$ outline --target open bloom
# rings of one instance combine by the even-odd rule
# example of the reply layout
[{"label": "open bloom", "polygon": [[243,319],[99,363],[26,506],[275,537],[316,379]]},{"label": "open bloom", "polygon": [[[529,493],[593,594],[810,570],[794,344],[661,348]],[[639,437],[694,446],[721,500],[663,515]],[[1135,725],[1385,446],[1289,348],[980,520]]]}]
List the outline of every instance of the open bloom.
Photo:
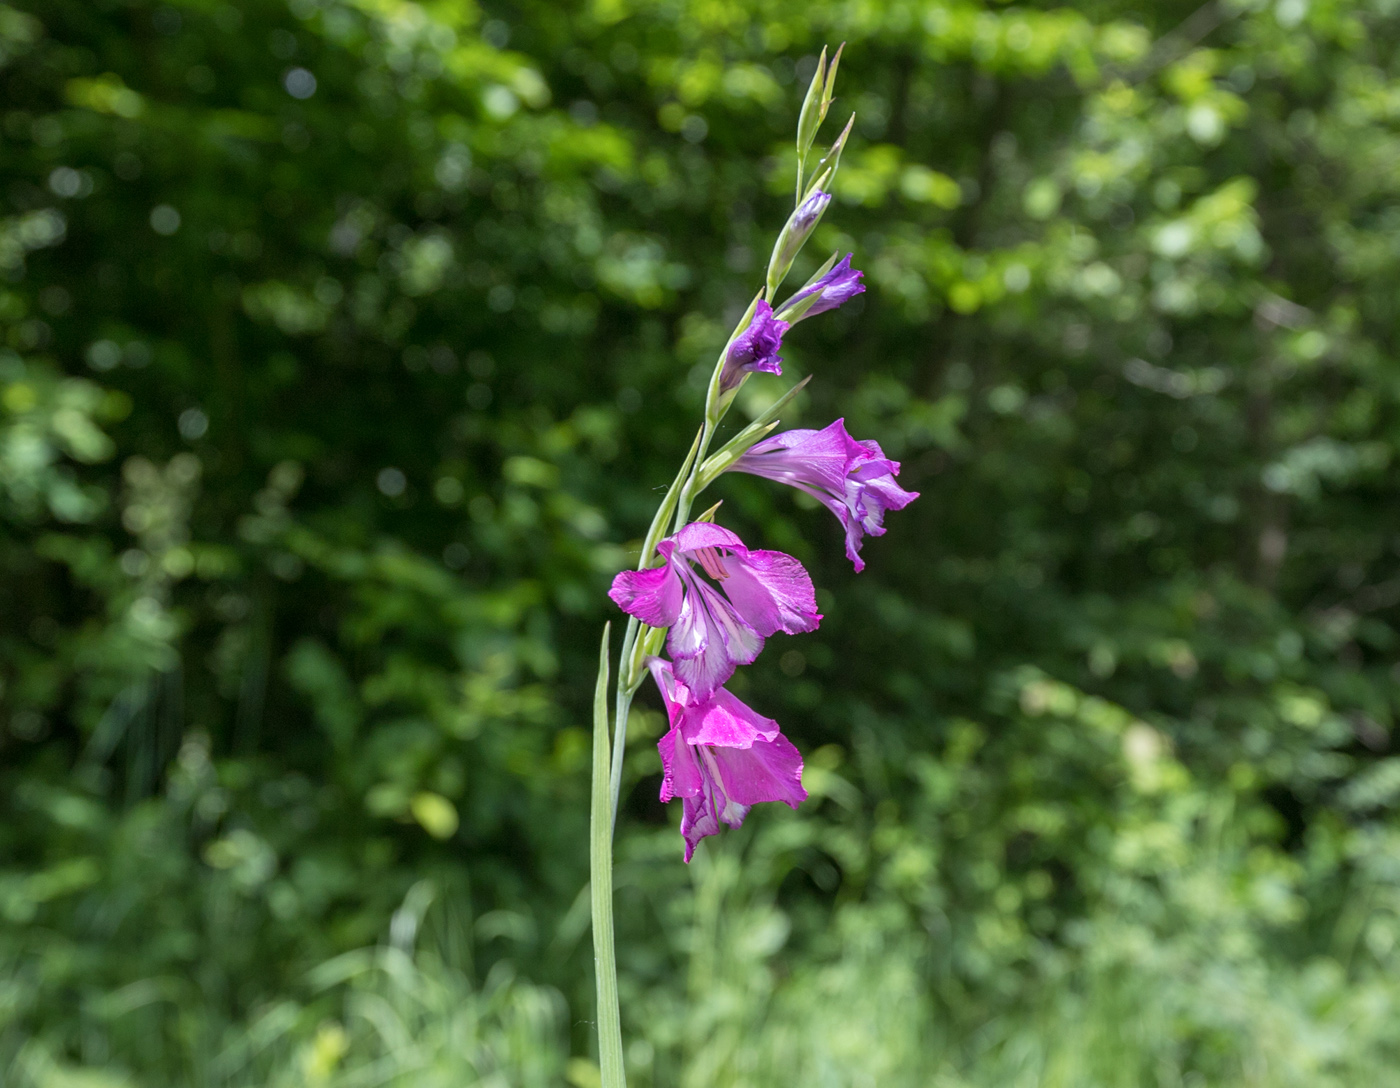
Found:
[{"label": "open bloom", "polygon": [[845,257],[818,280],[797,292],[784,304],[782,312],[787,313],[804,300],[816,295],[816,299],[797,320],[835,309],[856,295],[865,291],[865,286],[860,282],[864,272],[850,268],[852,254],[848,253]]},{"label": "open bloom", "polygon": [[822,430],[794,429],[757,442],[731,468],[791,485],[813,496],[840,518],[846,533],[846,554],[859,572],[865,565],[859,554],[864,535],[884,535],[883,517],[886,510],[903,508],[919,496],[903,489],[895,482],[900,463],[886,458],[877,442],[855,440],[846,432],[842,418]]},{"label": "open bloom", "polygon": [[720,379],[721,391],[726,392],[736,387],[745,373],[754,371],[781,374],[781,359],[778,355],[782,336],[790,327],[788,322],[776,319],[768,301],[759,300],[753,317],[746,329],[729,345]]},{"label": "open bloom", "polygon": [[812,581],[797,559],[779,551],[749,550],[733,532],[711,523],[693,522],[656,546],[665,565],[641,571],[624,571],[616,576],[608,596],[624,611],[652,627],[670,628],[667,644],[677,678],[700,700],[708,699],[732,675],[737,665],[750,663],[758,656],[766,637],[780,630],[790,634],[814,630],[820,621]]},{"label": "open bloom", "polygon": [[808,795],[801,785],[802,761],[798,750],[782,735],[776,722],[760,715],[721,687],[708,699],[700,699],[675,677],[671,664],[654,657],[648,664],[664,699],[671,729],[658,743],[664,774],[660,795],[662,803],[679,796],[683,802],[681,829],[685,842],[685,860],[689,863],[699,839],[719,832],[721,820],[733,828],[741,825],[752,804],[780,800],[795,809]]}]

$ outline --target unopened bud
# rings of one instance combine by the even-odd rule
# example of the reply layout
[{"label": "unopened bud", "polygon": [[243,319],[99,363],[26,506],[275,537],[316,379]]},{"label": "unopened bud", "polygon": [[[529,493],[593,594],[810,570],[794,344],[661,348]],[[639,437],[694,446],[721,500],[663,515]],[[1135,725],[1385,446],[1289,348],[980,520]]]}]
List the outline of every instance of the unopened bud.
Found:
[{"label": "unopened bud", "polygon": [[[816,226],[831,200],[831,195],[815,186],[811,193],[794,211],[777,239],[769,265],[767,281],[769,297],[773,296],[790,268],[795,258]],[[824,181],[826,177],[819,177],[818,183]]]}]

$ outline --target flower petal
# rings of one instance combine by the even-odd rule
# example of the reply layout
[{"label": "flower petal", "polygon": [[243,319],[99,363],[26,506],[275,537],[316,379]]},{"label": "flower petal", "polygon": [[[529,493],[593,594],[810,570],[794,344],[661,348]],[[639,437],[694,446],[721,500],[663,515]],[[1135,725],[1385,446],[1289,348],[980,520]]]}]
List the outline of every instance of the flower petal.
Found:
[{"label": "flower petal", "polygon": [[809,575],[796,559],[782,551],[752,550],[741,556],[736,554],[726,561],[731,575],[723,582],[723,588],[739,615],[760,634],[766,636],[780,630],[792,634],[815,630],[822,617],[816,610],[814,586]]},{"label": "flower petal", "polygon": [[745,372],[759,370],[776,374],[781,374],[781,360],[777,354],[780,349],[782,336],[790,327],[788,322],[776,319],[767,301],[759,300],[749,326],[729,345],[719,385],[725,391],[735,388]]},{"label": "flower petal", "polygon": [[781,801],[795,809],[808,796],[801,782],[803,764],[799,751],[779,732],[770,740],[760,741],[747,748],[703,747],[700,751],[708,770],[719,778],[723,793],[730,801],[745,807],[768,801]]},{"label": "flower petal", "polygon": [[686,845],[684,859],[688,864],[693,856],[694,850],[699,841],[705,837],[716,834],[720,830],[714,797],[703,794],[696,798],[687,797],[683,799],[681,831]]},{"label": "flower petal", "polygon": [[779,735],[778,723],[757,713],[722,687],[708,700],[685,711],[681,734],[686,744],[747,748],[757,743],[764,743]]},{"label": "flower petal", "polygon": [[705,547],[713,547],[731,550],[746,550],[742,540],[731,531],[711,522],[690,522],[662,544],[670,544],[681,553],[692,552]]},{"label": "flower petal", "polygon": [[[919,496],[900,488],[895,480],[901,465],[885,456],[878,442],[852,439],[840,418],[820,431],[794,430],[760,441],[740,458],[731,468],[789,484],[815,497],[838,517],[845,531],[847,554],[858,571],[865,569],[859,554],[864,535],[883,535],[883,512],[900,509]],[[741,607],[740,611],[764,634],[767,630]]]},{"label": "flower petal", "polygon": [[799,752],[780,733],[777,723],[759,714],[722,688],[709,699],[698,699],[678,678],[671,663],[654,657],[647,662],[665,701],[672,727],[657,744],[665,773],[659,796],[664,803],[678,797],[683,801],[681,831],[686,844],[685,857],[689,862],[700,839],[719,831],[721,823],[740,827],[753,804],[779,800],[795,808],[807,795],[801,784],[802,762]]},{"label": "flower petal", "polygon": [[763,440],[752,447],[732,466],[733,470],[751,473],[794,486],[804,486],[839,492],[844,486],[847,466],[850,459],[842,421],[838,420],[822,430],[794,429]]},{"label": "flower petal", "polygon": [[696,797],[701,793],[703,784],[700,764],[696,758],[694,748],[682,740],[681,729],[674,727],[657,742],[663,766],[663,780],[660,792],[660,800],[664,803],[676,797]]},{"label": "flower petal", "polygon": [[764,638],[735,611],[734,607],[710,586],[692,575],[686,578],[688,590],[677,622],[672,626],[667,643],[676,677],[689,689],[695,701],[704,701],[731,676],[737,664],[747,664],[755,660],[763,646]]},{"label": "flower petal", "polygon": [[653,627],[668,627],[677,621],[682,605],[682,584],[672,562],[667,562],[664,566],[645,570],[620,572],[614,580],[608,595],[624,612]]},{"label": "flower petal", "polygon": [[845,257],[818,280],[796,293],[783,304],[781,312],[785,315],[792,312],[798,303],[814,294],[820,297],[796,320],[800,320],[838,307],[856,295],[865,291],[865,287],[860,281],[863,273],[850,267],[852,254],[848,253]]}]

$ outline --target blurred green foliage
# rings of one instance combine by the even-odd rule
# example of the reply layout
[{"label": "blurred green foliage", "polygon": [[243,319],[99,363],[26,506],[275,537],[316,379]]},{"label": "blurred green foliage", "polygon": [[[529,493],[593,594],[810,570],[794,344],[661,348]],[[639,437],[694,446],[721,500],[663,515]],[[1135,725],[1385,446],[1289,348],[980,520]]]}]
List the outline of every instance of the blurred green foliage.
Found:
[{"label": "blurred green foliage", "polygon": [[594,1083],[586,897],[587,696],[608,578],[627,563],[689,439],[715,352],[751,293],[792,187],[790,137],[803,83],[822,44],[848,41],[834,123],[858,115],[832,207],[805,262],[853,249],[870,292],[791,334],[784,380],[749,383],[738,415],[758,413],[794,377],[815,376],[788,419],[879,439],[923,498],[891,521],[855,577],[828,514],[754,478],[719,482],[728,525],[806,562],[820,587],[821,631],[778,643],[735,686],[805,750],[812,800],[798,813],[760,811],[684,867],[674,817],[657,804],[659,711],[644,698],[634,722],[618,853],[618,923],[629,1069],[635,1085],[1347,1085],[1385,1083],[1400,1060],[1400,758],[1390,753],[1397,702],[1400,205],[1400,12],[1390,0],[1245,0],[1058,8],[973,2],[301,0],[27,0],[0,7],[0,1071],[17,1088]]}]

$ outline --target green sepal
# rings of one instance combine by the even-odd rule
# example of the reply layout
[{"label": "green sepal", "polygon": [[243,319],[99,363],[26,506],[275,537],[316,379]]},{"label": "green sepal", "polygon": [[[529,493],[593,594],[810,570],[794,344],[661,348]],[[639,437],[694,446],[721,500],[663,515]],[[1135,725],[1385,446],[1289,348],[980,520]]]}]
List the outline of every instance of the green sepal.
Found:
[{"label": "green sepal", "polygon": [[818,180],[813,182],[804,193],[802,199],[806,200],[825,180],[828,184],[834,179],[845,144],[854,124],[855,114],[853,113],[842,131],[830,148],[817,165],[813,173]]},{"label": "green sepal", "polygon": [[724,501],[722,499],[711,507],[693,519],[696,522],[709,523],[713,523],[718,510]]},{"label": "green sepal", "polygon": [[843,41],[833,56],[827,69],[820,109],[819,125],[825,118],[833,98],[835,82],[837,71],[845,43]]},{"label": "green sepal", "polygon": [[827,93],[826,66],[826,49],[824,46],[821,54],[808,91],[803,103],[799,117],[796,144],[799,161],[799,174],[806,155],[812,144],[825,113],[824,99]]}]

